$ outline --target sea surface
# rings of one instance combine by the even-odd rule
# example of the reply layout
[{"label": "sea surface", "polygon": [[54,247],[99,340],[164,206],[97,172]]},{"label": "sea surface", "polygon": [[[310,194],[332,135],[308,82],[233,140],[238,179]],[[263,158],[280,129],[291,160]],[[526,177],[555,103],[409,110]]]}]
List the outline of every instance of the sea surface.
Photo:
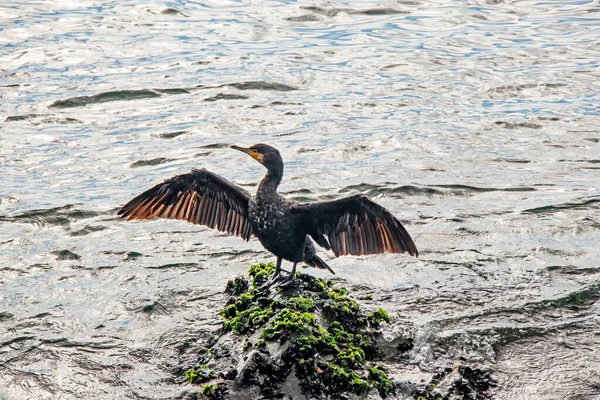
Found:
[{"label": "sea surface", "polygon": [[[275,260],[256,240],[248,242],[199,226],[167,220],[124,222],[115,215],[121,205],[167,177],[204,167],[253,192],[265,171],[258,163],[228,147],[264,142],[279,148],[286,163],[281,193],[302,202],[333,199],[362,192],[401,218],[420,250],[419,259],[403,254],[335,258],[324,250],[319,253],[336,271],[335,279],[366,299],[359,302],[366,309],[385,308],[393,319],[384,332],[390,340],[400,332],[412,331],[415,345],[401,368],[388,367],[399,381],[428,382],[434,371],[463,362],[490,368],[498,383],[493,399],[600,400],[600,46],[600,5],[599,1],[408,0],[386,1],[303,1],[7,0],[0,2],[0,398],[7,400],[40,399],[175,399],[190,386],[174,372],[184,343],[201,342],[219,325],[226,281],[244,273],[252,263]],[[318,277],[331,278],[326,272],[308,270]]]}]

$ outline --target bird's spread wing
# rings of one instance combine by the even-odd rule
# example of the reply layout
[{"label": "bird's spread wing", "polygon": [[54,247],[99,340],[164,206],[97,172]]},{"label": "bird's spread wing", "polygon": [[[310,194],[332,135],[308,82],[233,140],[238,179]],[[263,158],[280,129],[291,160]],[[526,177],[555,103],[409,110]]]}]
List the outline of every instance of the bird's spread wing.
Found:
[{"label": "bird's spread wing", "polygon": [[157,217],[184,220],[195,224],[199,224],[240,236],[247,241],[253,233],[248,218],[248,207],[251,196],[248,192],[215,174],[203,169],[194,169],[189,173],[176,176],[164,181],[129,201],[118,213],[122,218],[133,219],[151,219]]},{"label": "bird's spread wing", "polygon": [[387,210],[363,195],[357,195],[338,200],[301,205],[294,210],[310,236],[322,246],[328,248],[326,237],[335,256],[348,255],[363,255],[387,252],[394,253],[400,253],[407,252],[411,255],[418,256],[418,251],[411,237],[399,221]]}]

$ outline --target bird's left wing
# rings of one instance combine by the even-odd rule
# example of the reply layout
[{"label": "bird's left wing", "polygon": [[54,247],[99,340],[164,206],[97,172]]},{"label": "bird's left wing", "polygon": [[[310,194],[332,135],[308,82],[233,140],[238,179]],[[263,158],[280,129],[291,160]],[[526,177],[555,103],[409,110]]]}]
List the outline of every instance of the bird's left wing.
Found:
[{"label": "bird's left wing", "polygon": [[189,173],[180,175],[170,178],[139,195],[127,203],[118,213],[122,218],[133,219],[150,219],[159,217],[164,218],[185,220],[192,223],[203,225],[240,236],[247,241],[253,233],[248,217],[248,208],[251,197],[247,191],[219,176],[204,169],[194,169]]},{"label": "bird's left wing", "polygon": [[357,195],[337,200],[299,205],[293,211],[297,216],[308,234],[321,246],[329,248],[326,237],[336,257],[343,255],[363,255],[387,252],[394,253],[400,253],[407,252],[411,255],[418,256],[418,251],[412,239],[400,222],[387,210],[363,195]]}]

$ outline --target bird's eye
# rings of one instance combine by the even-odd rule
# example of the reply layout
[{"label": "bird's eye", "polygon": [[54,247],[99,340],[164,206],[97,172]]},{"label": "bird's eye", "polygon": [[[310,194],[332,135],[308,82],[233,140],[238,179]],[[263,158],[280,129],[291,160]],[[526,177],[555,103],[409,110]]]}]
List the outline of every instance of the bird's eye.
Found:
[{"label": "bird's eye", "polygon": [[255,149],[250,149],[250,150],[253,156],[254,154],[254,156],[258,155],[258,151]]}]

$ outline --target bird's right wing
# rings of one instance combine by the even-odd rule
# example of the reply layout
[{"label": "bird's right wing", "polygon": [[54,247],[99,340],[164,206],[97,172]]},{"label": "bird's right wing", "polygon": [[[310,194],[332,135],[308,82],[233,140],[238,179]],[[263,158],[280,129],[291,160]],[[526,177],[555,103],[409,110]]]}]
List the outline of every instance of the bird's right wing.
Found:
[{"label": "bird's right wing", "polygon": [[387,252],[394,253],[400,253],[407,252],[411,255],[418,255],[418,251],[412,239],[400,222],[387,210],[363,195],[357,195],[336,200],[314,203],[303,205],[298,205],[293,211],[299,219],[307,232],[319,245],[329,248],[328,243],[336,256],[343,255],[363,255]]},{"label": "bird's right wing", "polygon": [[133,219],[150,219],[159,217],[164,218],[184,220],[196,224],[200,224],[239,236],[248,241],[253,232],[248,217],[248,209],[251,196],[247,191],[235,185],[221,177],[204,169],[194,169],[189,173],[180,175],[170,178],[139,195],[127,203],[118,213],[122,218]]}]

